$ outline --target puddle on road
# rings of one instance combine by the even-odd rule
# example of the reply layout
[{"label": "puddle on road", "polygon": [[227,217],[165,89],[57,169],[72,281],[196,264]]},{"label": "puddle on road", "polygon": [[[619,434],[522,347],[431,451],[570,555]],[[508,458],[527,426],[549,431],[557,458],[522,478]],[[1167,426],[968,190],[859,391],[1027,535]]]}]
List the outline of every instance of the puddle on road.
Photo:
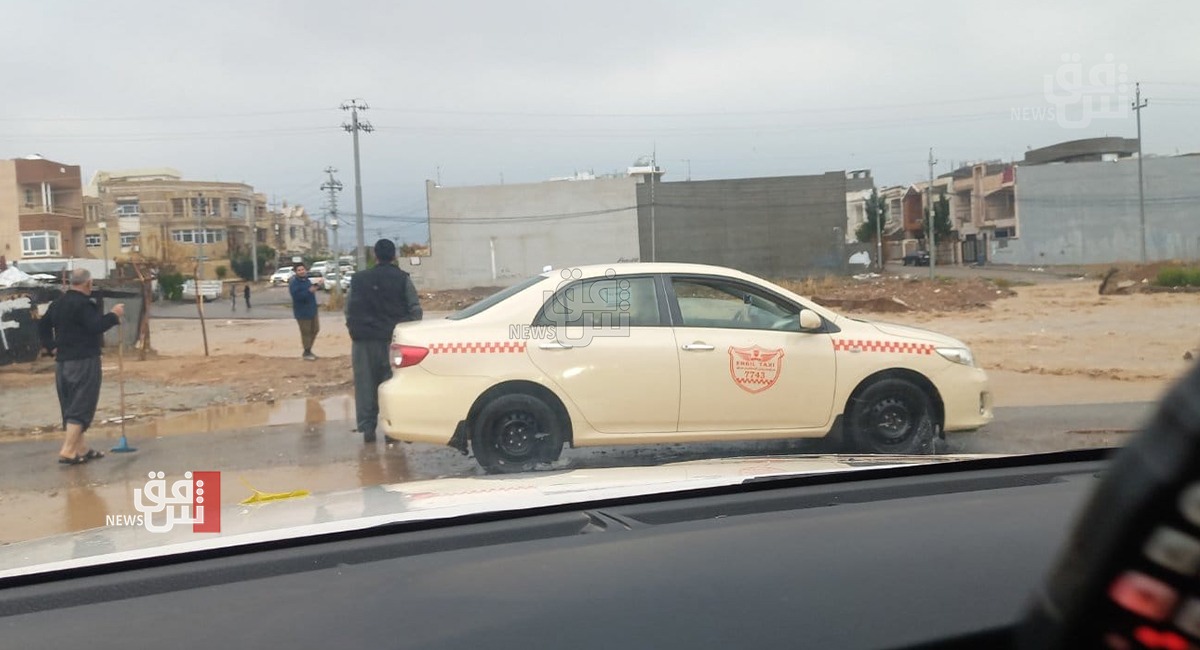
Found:
[{"label": "puddle on road", "polygon": [[215,406],[193,411],[162,416],[150,421],[140,422],[135,419],[126,422],[126,432],[128,436],[139,438],[195,433],[200,433],[283,425],[318,424],[329,421],[354,420],[354,402],[352,396],[339,395],[324,398],[296,398],[277,401],[273,404],[261,403]]},{"label": "puddle on road", "polygon": [[[446,473],[471,474],[471,467],[456,453],[443,450],[415,451],[408,447],[387,448],[361,447],[351,459],[320,465],[286,465],[227,470],[216,468],[221,471],[221,502],[223,506],[235,506],[258,490],[267,493],[276,493],[306,490],[314,494],[344,491],[434,477]],[[145,487],[145,475],[141,466],[124,472],[124,477],[103,484],[86,476],[71,476],[61,488],[47,491],[0,491],[0,511],[4,515],[0,525],[0,545],[66,533],[77,533],[105,525],[107,515],[136,515],[133,490]],[[247,507],[252,517],[255,508],[271,508],[271,502]]]}]

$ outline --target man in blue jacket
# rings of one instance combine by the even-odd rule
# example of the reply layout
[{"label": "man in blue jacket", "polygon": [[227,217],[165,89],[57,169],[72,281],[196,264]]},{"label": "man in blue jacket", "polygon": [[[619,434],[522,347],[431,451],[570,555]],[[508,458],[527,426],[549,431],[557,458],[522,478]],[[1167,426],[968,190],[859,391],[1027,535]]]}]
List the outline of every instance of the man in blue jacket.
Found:
[{"label": "man in blue jacket", "polygon": [[398,323],[422,320],[423,313],[417,292],[409,274],[396,266],[396,246],[390,239],[380,239],[374,247],[377,266],[353,275],[345,309],[347,327],[352,341],[352,364],[354,377],[357,427],[367,443],[375,442],[378,416],[378,386],[392,376],[389,351],[393,330]]},{"label": "man in blue jacket", "polygon": [[83,435],[92,423],[98,403],[102,379],[101,352],[103,332],[119,324],[124,312],[124,304],[116,304],[109,314],[103,315],[91,297],[93,285],[89,270],[78,268],[71,273],[69,290],[61,297],[53,302],[38,322],[40,343],[45,350],[57,359],[55,380],[66,437],[59,454],[59,463],[76,465],[105,456],[102,452],[90,449],[83,443]]},{"label": "man in blue jacket", "polygon": [[312,361],[318,359],[312,352],[312,346],[320,329],[316,293],[318,288],[308,276],[306,266],[302,263],[296,265],[294,269],[295,274],[289,282],[289,289],[293,304],[293,314],[299,325],[303,348],[303,359]]}]

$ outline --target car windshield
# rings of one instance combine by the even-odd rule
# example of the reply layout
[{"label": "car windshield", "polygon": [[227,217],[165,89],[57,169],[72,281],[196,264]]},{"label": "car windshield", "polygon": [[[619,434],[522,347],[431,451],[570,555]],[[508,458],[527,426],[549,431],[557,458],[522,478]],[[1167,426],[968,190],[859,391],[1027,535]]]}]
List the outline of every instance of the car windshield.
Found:
[{"label": "car windshield", "polygon": [[9,100],[0,105],[0,573],[189,543],[223,544],[384,519],[421,519],[678,489],[768,475],[850,472],[881,463],[913,466],[1127,445],[1167,388],[1200,356],[1196,324],[1200,277],[1200,61],[1194,43],[1200,3],[1174,0],[1146,7],[1104,1],[1066,10],[1043,3],[882,2],[478,3],[467,12],[452,4],[352,0],[333,9],[312,3],[186,3],[165,13],[134,4],[6,2],[0,45]]}]

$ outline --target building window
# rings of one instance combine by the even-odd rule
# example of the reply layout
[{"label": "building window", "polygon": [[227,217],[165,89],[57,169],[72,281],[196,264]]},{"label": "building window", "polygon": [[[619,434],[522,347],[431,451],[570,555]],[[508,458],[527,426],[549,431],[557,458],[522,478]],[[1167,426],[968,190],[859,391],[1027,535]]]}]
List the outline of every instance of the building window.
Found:
[{"label": "building window", "polygon": [[97,234],[86,234],[85,237],[85,246],[89,248],[96,248],[102,246],[102,236]]},{"label": "building window", "polygon": [[994,238],[1000,239],[1016,238],[1015,228],[997,228],[994,232]]},{"label": "building window", "polygon": [[140,208],[139,203],[135,200],[131,201],[126,200],[122,201],[118,201],[117,204],[116,212],[119,216],[124,217],[138,216],[140,213]]},{"label": "building window", "polygon": [[245,201],[235,200],[230,199],[230,205],[231,217],[238,219],[246,219],[249,213],[249,206]]},{"label": "building window", "polygon": [[128,248],[133,246],[136,244],[139,234],[138,232],[122,232],[120,235],[120,244],[122,248]]},{"label": "building window", "polygon": [[60,256],[62,252],[60,231],[31,231],[21,233],[22,241],[22,255],[28,257]]},{"label": "building window", "polygon": [[294,226],[289,226],[289,239],[293,240],[297,239],[297,228]]},{"label": "building window", "polygon": [[33,190],[29,188],[25,188],[24,192],[25,198],[25,204],[31,208],[34,204],[34,197]]},{"label": "building window", "polygon": [[181,218],[185,216],[184,199],[180,198],[171,198],[171,213],[173,218]]},{"label": "building window", "polygon": [[213,198],[210,202],[209,213],[207,214],[214,216],[220,216],[221,199],[217,198]]},{"label": "building window", "polygon": [[175,242],[184,243],[215,243],[225,241],[225,231],[221,229],[186,229],[172,231],[172,238]]}]

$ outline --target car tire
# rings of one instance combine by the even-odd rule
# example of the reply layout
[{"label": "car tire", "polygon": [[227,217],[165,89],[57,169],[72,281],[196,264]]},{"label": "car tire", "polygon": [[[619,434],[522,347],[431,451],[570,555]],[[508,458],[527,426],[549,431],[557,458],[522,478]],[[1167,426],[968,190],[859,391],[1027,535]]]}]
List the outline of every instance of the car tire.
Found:
[{"label": "car tire", "polygon": [[850,403],[848,425],[849,439],[853,452],[884,454],[930,454],[935,452],[936,427],[932,402],[924,390],[905,379],[890,378],[874,382]]},{"label": "car tire", "polygon": [[560,420],[554,410],[541,399],[527,394],[511,393],[498,396],[487,403],[473,420],[471,447],[478,464],[489,473],[513,473],[531,471],[540,463],[548,462],[557,457],[564,445]]}]

